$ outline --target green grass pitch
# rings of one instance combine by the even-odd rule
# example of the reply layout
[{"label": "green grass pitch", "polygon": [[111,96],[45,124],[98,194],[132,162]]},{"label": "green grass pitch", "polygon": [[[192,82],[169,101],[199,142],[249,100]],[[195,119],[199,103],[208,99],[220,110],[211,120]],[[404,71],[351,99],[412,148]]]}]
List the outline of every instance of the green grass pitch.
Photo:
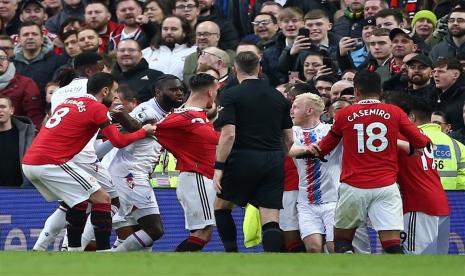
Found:
[{"label": "green grass pitch", "polygon": [[21,252],[0,252],[0,276],[19,275],[77,275],[81,276],[94,275],[108,276],[117,275],[151,275],[155,276],[164,275],[248,275],[252,276],[265,275],[293,276],[302,275],[313,276],[334,275],[355,276],[366,275],[374,276],[389,275],[404,275],[465,276],[465,256],[417,256],[409,255],[399,256],[377,255],[338,255],[316,254],[245,254],[203,253],[124,253],[120,254],[108,253]]}]

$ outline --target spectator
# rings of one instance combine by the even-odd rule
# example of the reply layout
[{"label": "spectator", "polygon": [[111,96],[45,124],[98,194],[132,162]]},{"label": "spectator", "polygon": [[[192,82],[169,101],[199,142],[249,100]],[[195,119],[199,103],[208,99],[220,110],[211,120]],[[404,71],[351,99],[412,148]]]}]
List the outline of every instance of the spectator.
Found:
[{"label": "spectator", "polygon": [[315,86],[321,96],[325,102],[326,107],[330,104],[331,100],[331,96],[330,95],[332,87],[337,81],[337,79],[332,76],[328,75],[324,75],[317,77],[315,81]]},{"label": "spectator", "polygon": [[401,73],[401,69],[403,65],[403,60],[406,55],[411,54],[416,52],[417,46],[414,41],[409,31],[400,28],[396,28],[391,30],[389,34],[389,38],[391,42],[392,48],[392,58],[387,66],[383,66],[377,69],[377,71],[380,76],[383,83],[396,76]]},{"label": "spectator", "polygon": [[191,27],[191,29],[195,29],[195,27],[197,23],[197,17],[199,16],[200,12],[199,5],[199,1],[197,0],[175,0],[175,7],[173,11],[172,10],[173,15],[174,15],[180,18],[184,18],[189,24]]},{"label": "spectator", "polygon": [[346,80],[352,82],[356,72],[357,71],[353,69],[349,69],[345,71],[344,71],[341,76],[341,80]]},{"label": "spectator", "polygon": [[157,78],[164,74],[160,71],[149,69],[147,61],[142,57],[140,46],[135,40],[129,39],[128,40],[124,40],[119,43],[116,53],[117,62],[114,67],[112,73],[117,79],[119,84],[125,84],[136,93],[138,101],[141,103],[153,98],[152,86]]},{"label": "spectator", "polygon": [[19,16],[16,13],[16,9],[17,11],[19,1],[17,0],[2,0],[0,3],[0,17],[2,24],[3,28],[1,29],[5,28],[6,33],[10,36],[18,33],[20,22]]},{"label": "spectator", "polygon": [[368,47],[369,39],[373,32],[376,28],[376,21],[374,17],[368,17],[359,24],[362,30],[362,42],[361,40],[348,37],[344,37],[339,41],[338,50],[336,53],[336,57],[340,70],[344,71],[350,69],[359,69],[367,67],[367,63],[369,62],[369,52]]},{"label": "spectator", "polygon": [[434,108],[438,100],[438,96],[435,85],[431,81],[432,68],[433,64],[431,60],[427,55],[420,54],[413,57],[406,63],[407,67],[408,85],[407,93],[411,95],[413,99],[417,98],[421,98],[426,101],[430,108]]},{"label": "spectator", "polygon": [[126,85],[122,85],[118,87],[118,97],[122,104],[125,112],[130,113],[138,104],[137,95]]},{"label": "spectator", "polygon": [[[202,51],[209,47],[217,47],[220,37],[220,33],[219,26],[215,23],[211,21],[205,21],[197,25],[196,32],[196,39],[197,51],[187,56],[185,60],[183,72],[183,77],[184,83],[188,83],[189,79],[193,75],[197,72],[198,60],[201,55],[202,55]],[[229,55],[229,63],[225,64],[226,66],[226,75],[227,73],[227,68],[232,66],[233,61],[235,56],[235,52],[231,50],[224,51]],[[218,68],[214,70],[221,70]]]},{"label": "spectator", "polygon": [[275,45],[266,49],[263,54],[262,64],[264,73],[269,77],[271,86],[276,86],[279,84],[288,82],[288,75],[278,71],[278,63],[279,57],[284,49],[292,47],[293,44],[298,34],[299,29],[303,27],[303,15],[301,10],[290,7],[288,8],[282,9],[278,15],[278,24],[281,31],[277,36]]},{"label": "spectator", "polygon": [[162,25],[161,37],[158,37],[150,47],[146,48],[142,51],[143,56],[147,61],[149,65],[149,68],[161,71],[165,74],[172,74],[181,79],[183,76],[183,72],[184,62],[187,56],[196,51],[197,47],[193,45],[192,32],[189,25],[186,20],[175,16],[169,16],[164,19]]},{"label": "spectator", "polygon": [[[31,21],[36,23],[42,27],[43,35],[48,37],[52,42],[57,38],[57,34],[52,33],[43,26],[48,17],[45,11],[45,6],[40,1],[36,0],[29,0],[27,1],[23,1],[20,11],[20,21],[23,22]],[[12,40],[15,45],[18,43],[18,36],[19,35],[15,34],[11,36]]]},{"label": "spectator", "polygon": [[261,12],[268,12],[266,13],[272,12],[276,18],[279,13],[280,9],[289,7],[298,8],[303,11],[304,14],[311,10],[318,9],[324,10],[328,16],[332,16],[335,10],[331,1],[311,0],[290,0],[284,1],[256,0],[253,9],[252,18],[257,14]]},{"label": "spectator", "polygon": [[224,51],[218,48],[214,47],[208,47],[200,52],[197,62],[196,73],[205,72],[212,69],[218,72],[220,76],[219,76],[218,80],[220,88],[224,86],[229,77],[230,73],[230,67],[231,61],[229,55]]},{"label": "spectator", "polygon": [[336,20],[334,25],[333,32],[336,35],[340,37],[349,37],[356,38],[361,36],[361,31],[357,28],[353,28],[358,24],[364,19],[364,10],[365,0],[344,0],[344,2],[347,7],[344,12],[344,15]]},{"label": "spectator", "polygon": [[275,43],[277,33],[279,29],[277,19],[272,14],[266,13],[259,13],[252,22],[253,27],[254,31],[254,34],[248,36],[242,39],[246,41],[252,42],[257,44],[257,45],[262,51],[274,45]]},{"label": "spectator", "polygon": [[55,71],[61,66],[66,63],[66,58],[53,53],[53,46],[50,40],[42,35],[41,26],[40,26],[33,22],[26,22],[21,24],[19,31],[19,45],[16,46],[15,51],[14,65],[19,73],[34,80],[37,84],[44,100],[46,83],[52,80]]},{"label": "spectator", "polygon": [[44,117],[43,102],[36,84],[33,80],[18,73],[13,63],[10,63],[7,55],[4,50],[0,50],[0,95],[6,96],[10,98],[15,115],[29,117],[34,123],[39,130],[40,128],[43,117]]},{"label": "spectator", "polygon": [[389,8],[387,2],[383,0],[366,0],[364,7],[364,16],[365,20],[366,18],[375,16],[379,11],[384,10]]},{"label": "spectator", "polygon": [[170,14],[170,12],[168,8],[162,0],[149,0],[145,2],[143,14],[147,16],[151,22],[152,22],[160,26],[164,18]]},{"label": "spectator", "polygon": [[454,9],[450,14],[448,21],[448,29],[449,34],[443,38],[442,42],[433,47],[430,53],[431,60],[436,60],[440,58],[452,57],[465,52],[465,9],[460,8],[458,9]]},{"label": "spectator", "polygon": [[441,127],[441,131],[446,134],[449,134],[451,129],[451,125],[447,118],[446,114],[444,112],[440,111],[433,111],[431,117],[431,123],[439,125]]},{"label": "spectator", "polygon": [[14,56],[14,46],[10,36],[6,35],[0,35],[0,50],[4,50],[6,52],[9,59],[9,60],[13,60]]},{"label": "spectator", "polygon": [[281,4],[274,1],[264,1],[266,2],[259,3],[255,2],[253,10],[254,12],[255,13],[251,14],[251,18],[256,18],[257,14],[264,13],[271,14],[276,18],[277,18],[279,13],[283,8]]},{"label": "spectator", "polygon": [[85,23],[84,20],[78,18],[70,17],[64,21],[60,27],[60,31],[59,34],[61,35],[69,31],[74,30],[78,31],[81,27],[83,27]]},{"label": "spectator", "polygon": [[452,130],[456,130],[464,126],[464,120],[462,114],[462,107],[465,100],[465,77],[462,71],[462,66],[458,60],[454,58],[447,58],[436,61],[433,65],[433,76],[439,97],[436,109],[444,112],[450,119],[452,127]]},{"label": "spectator", "polygon": [[111,14],[108,9],[108,8],[104,3],[97,0],[92,1],[88,2],[85,8],[85,12],[84,16],[87,27],[94,29],[102,40],[99,49],[99,53],[104,53],[106,49],[111,33],[116,30],[120,25],[110,20],[111,18]]},{"label": "spectator", "polygon": [[113,51],[119,43],[119,41],[127,39],[132,39],[137,41],[142,49],[149,46],[150,42],[157,31],[156,26],[149,20],[147,16],[142,15],[142,9],[139,2],[135,0],[119,0],[116,5],[116,12],[118,20],[121,25],[110,33],[106,51]]},{"label": "spectator", "polygon": [[323,58],[324,58],[322,54],[318,52],[309,52],[307,56],[304,59],[304,61],[303,66],[301,70],[299,70],[299,78],[305,81],[306,82],[313,82],[314,78],[317,76],[318,71],[323,65]]},{"label": "spectator", "polygon": [[67,18],[72,17],[82,20],[84,19],[84,4],[82,0],[63,0],[63,10],[51,17],[46,21],[45,26],[50,32],[55,34],[59,34],[60,28]]},{"label": "spectator", "polygon": [[431,44],[426,42],[432,37],[437,25],[437,20],[436,15],[432,12],[427,10],[423,10],[416,13],[413,18],[411,24],[412,30],[414,34],[414,38],[417,42],[420,50],[428,54],[431,49]]},{"label": "spectator", "polygon": [[[389,36],[389,30],[385,29],[378,29],[373,31],[373,35],[369,37],[369,49],[370,53],[376,61],[376,71],[380,70],[386,72],[386,67],[388,71],[392,60],[392,44],[391,40]],[[384,67],[384,69],[380,69]]]},{"label": "spectator", "polygon": [[21,161],[27,149],[31,144],[36,132],[33,124],[27,117],[13,116],[14,108],[11,100],[6,96],[0,95],[0,131],[1,149],[2,153],[0,156],[0,177],[2,186],[11,186],[18,187],[23,186],[28,186],[28,181],[24,175],[21,168]]},{"label": "spectator", "polygon": [[[64,45],[65,52],[66,54],[69,58],[66,63],[56,70],[54,75],[53,78],[55,80],[64,72],[68,70],[72,70],[73,68],[74,58],[82,52],[82,51],[79,45],[78,38],[78,33],[76,30],[72,30],[63,34],[62,37]],[[47,93],[46,96],[48,95]]]},{"label": "spectator", "polygon": [[[464,125],[459,128],[450,132],[450,136],[463,144],[465,144],[465,127]],[[462,116],[465,122],[465,102],[462,109]],[[447,121],[450,125],[450,120],[448,120]],[[447,118],[447,115],[446,116]]]},{"label": "spectator", "polygon": [[376,14],[375,19],[376,17],[376,24],[378,28],[382,28],[386,29],[391,30],[395,28],[403,28],[403,16],[401,12],[397,10],[387,9],[383,10],[382,10]]},{"label": "spectator", "polygon": [[60,12],[63,8],[62,1],[58,0],[43,0],[43,3],[46,8],[46,11],[49,18],[55,15]]},{"label": "spectator", "polygon": [[313,10],[304,15],[304,24],[307,29],[309,29],[309,37],[298,36],[295,41],[290,50],[284,50],[279,59],[279,69],[282,73],[286,73],[289,71],[295,71],[303,66],[305,57],[306,57],[309,51],[321,51],[326,57],[330,57],[335,61],[335,53],[337,49],[339,41],[339,38],[330,32],[332,25],[325,13],[321,10]]},{"label": "spectator", "polygon": [[353,87],[353,83],[349,81],[343,80],[341,80],[334,83],[331,88],[329,95],[331,103],[332,103],[336,100],[341,97],[341,92],[347,88]]},{"label": "spectator", "polygon": [[[218,48],[225,50],[231,50],[235,51],[238,45],[239,37],[236,29],[232,22],[226,18],[218,15],[214,8],[214,0],[207,0],[203,1],[200,7],[200,14],[197,20],[198,24],[205,21],[213,21],[219,26],[220,30],[220,40],[218,43]],[[250,22],[247,17],[246,21],[250,26]],[[233,3],[232,7],[238,4],[237,3]],[[221,7],[216,0],[218,6]],[[239,19],[238,17],[234,19]]]},{"label": "spectator", "polygon": [[84,27],[79,30],[77,34],[78,44],[81,51],[82,52],[98,52],[101,48],[102,40],[99,36],[97,32],[93,29],[89,27]]}]

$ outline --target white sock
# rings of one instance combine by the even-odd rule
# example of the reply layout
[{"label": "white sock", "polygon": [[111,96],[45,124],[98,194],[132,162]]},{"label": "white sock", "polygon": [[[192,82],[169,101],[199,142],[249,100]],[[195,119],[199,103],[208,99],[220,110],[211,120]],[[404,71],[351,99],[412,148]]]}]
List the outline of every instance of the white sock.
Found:
[{"label": "white sock", "polygon": [[70,252],[79,252],[83,251],[83,248],[81,247],[68,247],[67,251]]},{"label": "white sock", "polygon": [[141,251],[147,247],[151,246],[153,244],[153,240],[150,237],[145,231],[141,230],[140,230],[127,237],[126,239],[123,243],[113,250],[118,252],[131,251]]},{"label": "white sock", "polygon": [[112,247],[112,249],[114,249],[121,245],[124,241],[125,240],[121,239],[117,238],[114,243]]},{"label": "white sock", "polygon": [[94,229],[94,228],[91,222],[91,218],[90,214],[87,218],[85,226],[81,239],[81,245],[84,250],[91,240],[95,240]]},{"label": "white sock", "polygon": [[60,205],[55,211],[55,212],[50,215],[45,222],[44,227],[39,236],[32,250],[43,251],[47,250],[49,246],[55,239],[62,229],[66,227],[66,209]]},{"label": "white sock", "polygon": [[68,251],[68,242],[67,231],[65,231],[65,235],[64,235],[61,247],[61,251]]}]

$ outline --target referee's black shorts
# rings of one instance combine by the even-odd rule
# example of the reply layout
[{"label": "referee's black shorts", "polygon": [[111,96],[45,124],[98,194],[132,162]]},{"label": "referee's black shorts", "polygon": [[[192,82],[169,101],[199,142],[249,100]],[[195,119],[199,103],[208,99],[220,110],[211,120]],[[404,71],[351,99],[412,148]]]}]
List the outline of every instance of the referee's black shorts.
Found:
[{"label": "referee's black shorts", "polygon": [[223,175],[221,182],[222,190],[218,197],[244,207],[249,203],[257,207],[276,209],[282,209],[282,200],[284,188],[284,153],[281,151],[267,151],[245,150],[233,150],[227,160]]}]

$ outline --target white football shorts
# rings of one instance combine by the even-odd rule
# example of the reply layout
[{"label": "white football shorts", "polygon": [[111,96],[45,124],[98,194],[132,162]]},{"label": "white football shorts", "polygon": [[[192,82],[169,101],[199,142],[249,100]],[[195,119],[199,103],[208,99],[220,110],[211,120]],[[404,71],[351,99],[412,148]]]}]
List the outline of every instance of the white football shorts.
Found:
[{"label": "white football shorts", "polygon": [[214,226],[215,224],[214,207],[214,202],[216,197],[216,193],[213,182],[212,180],[198,173],[192,172],[181,172],[177,180],[177,186],[176,191],[177,197],[184,211],[185,219],[185,228],[189,230],[197,230],[202,229],[209,225]]},{"label": "white football shorts", "polygon": [[299,231],[299,224],[297,210],[297,206],[298,190],[294,190],[292,191],[284,191],[282,203],[283,207],[280,211],[279,216],[279,223],[281,230],[286,231]]},{"label": "white football shorts", "polygon": [[366,222],[367,217],[369,217],[373,227],[376,231],[389,230],[403,230],[403,217],[402,202],[399,190],[396,183],[385,187],[379,188],[362,189],[351,186],[345,183],[341,183],[338,191],[339,195],[335,213],[335,227],[343,229],[354,229]]},{"label": "white football shorts", "polygon": [[302,239],[313,234],[317,234],[326,235],[325,240],[328,241],[333,241],[334,237],[334,215],[336,204],[335,202],[327,202],[329,203],[319,204],[300,203],[297,205],[299,222],[301,237]]},{"label": "white football shorts", "polygon": [[450,220],[450,216],[433,216],[420,212],[410,212],[404,214],[404,223],[405,231],[401,233],[403,245],[407,250],[415,254],[448,254],[449,244]]},{"label": "white football shorts", "polygon": [[68,206],[72,207],[84,201],[88,200],[91,195],[92,194],[101,188],[95,176],[90,174],[75,163],[71,162],[67,162],[59,165],[52,164],[42,165],[22,165],[23,171],[25,175],[37,189],[47,201],[61,200],[65,202]]}]

